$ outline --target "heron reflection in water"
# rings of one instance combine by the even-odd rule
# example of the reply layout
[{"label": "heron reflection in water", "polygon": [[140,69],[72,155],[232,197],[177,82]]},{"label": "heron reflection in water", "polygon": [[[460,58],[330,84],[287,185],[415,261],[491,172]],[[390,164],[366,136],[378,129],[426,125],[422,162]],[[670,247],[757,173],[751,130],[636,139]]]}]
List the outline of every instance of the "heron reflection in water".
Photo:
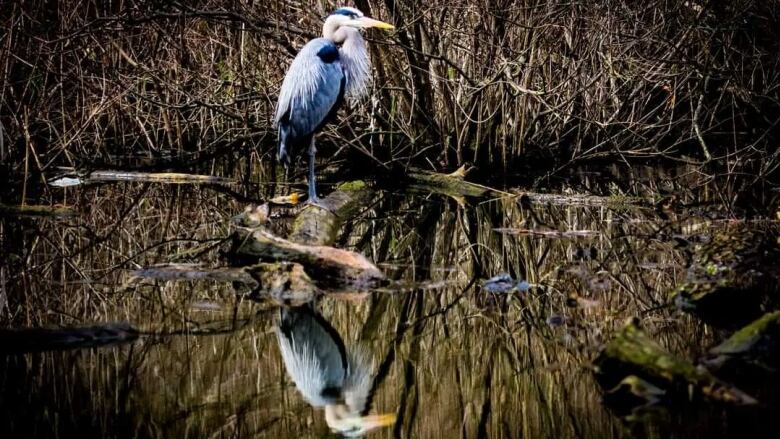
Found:
[{"label": "heron reflection in water", "polygon": [[339,333],[317,311],[313,303],[298,307],[281,309],[280,321],[276,331],[281,354],[287,371],[299,391],[308,403],[317,408],[324,407],[326,423],[334,431],[348,437],[358,437],[376,428],[392,425],[395,421],[395,416],[391,414],[379,415],[367,415],[369,410],[373,381],[370,363],[360,351],[348,351]]}]

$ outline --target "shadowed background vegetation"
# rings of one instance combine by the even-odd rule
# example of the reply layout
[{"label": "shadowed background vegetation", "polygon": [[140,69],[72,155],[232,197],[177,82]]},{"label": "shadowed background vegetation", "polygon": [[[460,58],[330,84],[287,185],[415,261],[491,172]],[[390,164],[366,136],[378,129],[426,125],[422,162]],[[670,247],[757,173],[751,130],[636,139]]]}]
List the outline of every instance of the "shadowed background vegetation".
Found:
[{"label": "shadowed background vegetation", "polygon": [[[655,0],[642,2],[469,0],[420,2],[409,0],[356,0],[353,6],[397,25],[393,35],[369,34],[376,79],[371,98],[341,113],[346,116],[321,138],[332,163],[355,157],[378,168],[411,164],[442,169],[470,162],[491,173],[501,168],[510,176],[535,168],[553,171],[576,160],[660,157],[699,162],[714,158],[730,172],[745,170],[762,177],[773,174],[780,162],[777,146],[780,109],[780,4],[748,0],[686,2]],[[274,161],[275,134],[270,120],[283,74],[299,47],[320,33],[322,17],[338,5],[324,1],[80,1],[5,2],[0,10],[2,161],[9,175],[52,174],[56,165],[192,169],[193,165],[238,152],[265,164]]]}]

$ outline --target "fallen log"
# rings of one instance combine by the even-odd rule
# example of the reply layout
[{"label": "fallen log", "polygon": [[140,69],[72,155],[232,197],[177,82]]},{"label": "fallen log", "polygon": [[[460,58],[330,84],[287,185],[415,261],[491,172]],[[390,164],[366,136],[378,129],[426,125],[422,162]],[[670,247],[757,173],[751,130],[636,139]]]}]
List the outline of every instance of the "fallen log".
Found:
[{"label": "fallen log", "polygon": [[278,237],[262,227],[265,217],[256,213],[257,209],[250,209],[243,215],[244,223],[251,217],[254,228],[238,227],[234,235],[234,243],[231,253],[242,259],[266,261],[284,261],[300,264],[318,289],[333,293],[349,291],[363,291],[381,285],[385,279],[383,273],[371,262],[361,254],[348,250],[331,247],[344,221],[355,216],[370,199],[373,193],[362,180],[343,184],[321,201],[321,205],[306,205],[295,218],[288,240]]},{"label": "fallen log", "polygon": [[263,229],[249,229],[243,228],[237,230],[233,252],[242,257],[252,257],[264,261],[286,261],[300,264],[318,288],[325,290],[365,290],[381,284],[385,278],[382,272],[364,256],[358,253],[328,246],[300,244],[278,237]]},{"label": "fallen log", "polygon": [[412,187],[455,197],[457,199],[462,196],[475,197],[479,197],[490,194],[505,195],[511,195],[482,185],[466,181],[464,177],[468,174],[468,170],[463,166],[451,174],[445,174],[415,169],[410,170],[408,175],[413,181]]},{"label": "fallen log", "polygon": [[731,381],[760,398],[763,403],[775,405],[780,398],[780,348],[780,311],[776,311],[767,314],[739,330],[720,344],[710,349],[708,357],[702,362],[718,377]]},{"label": "fallen log", "polygon": [[737,388],[718,379],[705,369],[683,359],[678,358],[668,352],[646,334],[633,320],[625,326],[602,350],[594,362],[594,369],[597,380],[604,389],[606,394],[612,396],[630,387],[625,386],[626,379],[642,383],[654,389],[661,389],[652,392],[652,396],[667,402],[686,402],[703,399],[737,405],[749,405],[757,402],[754,398]]},{"label": "fallen log", "polygon": [[322,200],[324,208],[313,205],[307,205],[296,217],[288,239],[293,242],[311,245],[330,245],[335,241],[338,232],[345,220],[354,217],[359,211],[370,199],[373,193],[363,181],[353,181],[340,185],[337,189]]},{"label": "fallen log", "polygon": [[268,298],[286,304],[299,304],[312,300],[326,289],[330,293],[351,292],[365,290],[380,284],[385,279],[380,270],[363,256],[357,253],[327,246],[334,241],[343,221],[354,216],[365,205],[372,193],[363,182],[351,182],[342,185],[322,201],[322,207],[312,205],[304,207],[296,218],[289,240],[276,236],[264,228],[270,213],[268,205],[246,207],[245,211],[232,219],[237,228],[233,236],[233,245],[229,253],[240,265],[229,267],[206,267],[195,264],[165,264],[131,272],[133,279],[154,279],[170,281],[190,281],[207,280],[219,282],[232,282],[239,294],[247,294],[255,298]]}]

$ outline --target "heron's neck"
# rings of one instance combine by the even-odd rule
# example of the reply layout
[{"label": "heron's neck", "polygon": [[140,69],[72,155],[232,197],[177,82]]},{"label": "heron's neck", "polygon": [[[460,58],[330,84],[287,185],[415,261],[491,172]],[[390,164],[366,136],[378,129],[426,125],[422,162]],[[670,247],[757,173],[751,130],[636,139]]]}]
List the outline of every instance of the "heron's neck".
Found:
[{"label": "heron's neck", "polygon": [[342,26],[337,22],[333,20],[326,20],[323,26],[323,36],[327,39],[333,40],[336,44],[341,45],[348,41],[356,38],[362,41],[362,37],[357,29],[346,26]]},{"label": "heron's neck", "polygon": [[336,26],[326,21],[323,31],[324,37],[341,46],[340,51],[341,62],[346,74],[346,95],[352,99],[358,99],[367,93],[370,76],[370,61],[367,49],[363,38],[359,31],[353,28],[345,26]]}]

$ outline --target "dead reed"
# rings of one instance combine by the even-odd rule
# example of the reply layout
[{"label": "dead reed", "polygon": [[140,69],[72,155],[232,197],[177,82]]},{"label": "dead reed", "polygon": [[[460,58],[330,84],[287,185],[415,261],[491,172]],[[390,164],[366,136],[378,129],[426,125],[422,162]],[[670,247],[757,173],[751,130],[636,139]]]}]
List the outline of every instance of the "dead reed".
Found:
[{"label": "dead reed", "polygon": [[[355,0],[354,6],[397,25],[397,33],[387,39],[370,41],[377,76],[372,99],[344,113],[341,124],[328,131],[322,143],[369,155],[383,163],[414,163],[442,169],[471,161],[484,169],[520,172],[519,164],[528,163],[552,170],[575,161],[599,158],[663,158],[696,162],[716,161],[730,172],[748,170],[761,178],[774,173],[780,163],[777,147],[780,100],[780,5],[755,0],[670,2],[661,0],[605,2],[442,0]],[[5,4],[0,12],[2,158],[12,174],[48,174],[57,165],[77,166],[97,163],[127,166],[127,157],[145,157],[157,166],[185,168],[220,155],[246,150],[261,162],[272,163],[275,139],[270,119],[283,73],[297,49],[319,32],[321,17],[336,5],[332,2],[305,0],[160,2],[138,0],[46,2],[39,0]]]}]

